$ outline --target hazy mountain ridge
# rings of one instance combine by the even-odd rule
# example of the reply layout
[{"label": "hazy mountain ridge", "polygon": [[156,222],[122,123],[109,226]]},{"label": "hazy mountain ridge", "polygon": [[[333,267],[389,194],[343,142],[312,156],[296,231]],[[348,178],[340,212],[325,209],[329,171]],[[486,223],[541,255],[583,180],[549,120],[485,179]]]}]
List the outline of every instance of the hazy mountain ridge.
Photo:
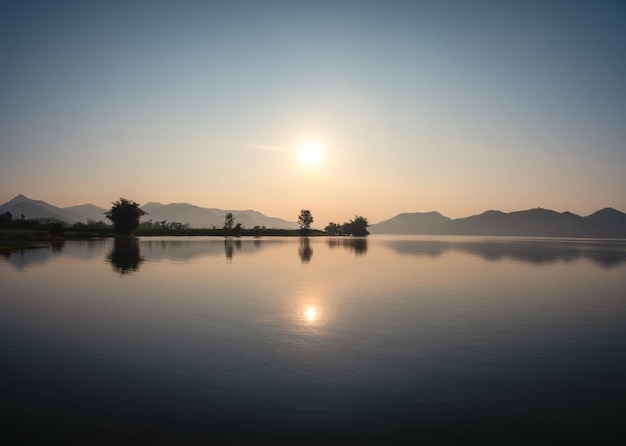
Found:
[{"label": "hazy mountain ridge", "polygon": [[436,233],[441,225],[451,221],[449,217],[444,216],[437,211],[423,213],[419,212],[411,213],[401,213],[391,219],[382,221],[370,227],[370,233],[403,234],[423,234]]},{"label": "hazy mountain ridge", "polygon": [[268,228],[293,229],[299,228],[297,223],[278,218],[266,216],[260,212],[252,210],[225,210],[214,208],[204,208],[186,203],[179,203],[163,204],[155,202],[148,202],[141,208],[149,214],[142,217],[141,221],[175,221],[187,224],[194,228],[210,228],[213,226],[220,228],[224,225],[225,216],[227,212],[232,212],[235,219],[235,223],[241,223],[243,227],[250,228],[257,226],[264,226]]},{"label": "hazy mountain ridge", "polygon": [[[626,238],[626,214],[612,208],[605,208],[585,217],[569,212],[559,213],[549,209],[537,208],[507,213],[495,210],[490,210],[477,215],[455,219],[447,217],[436,211],[427,212],[401,213],[392,218],[370,226],[370,233],[375,234],[421,234],[444,235],[526,236],[549,237],[595,237]],[[225,210],[214,208],[205,208],[187,203],[164,204],[156,202],[148,202],[142,208],[149,214],[142,217],[142,221],[174,221],[189,225],[193,228],[223,227],[226,212],[232,212],[236,223],[240,223],[247,228],[258,226],[273,228],[294,229],[298,227],[297,223],[274,217],[269,217],[256,210]],[[40,200],[33,200],[21,194],[0,206],[0,212],[11,212],[14,218],[19,218],[23,214],[27,219],[58,220],[69,223],[95,221],[104,221],[106,209],[90,204],[60,208]]]},{"label": "hazy mountain ridge", "polygon": [[[208,228],[215,226],[219,228],[223,226],[226,213],[232,211],[236,222],[247,228],[252,228],[256,226],[264,226],[268,228],[291,229],[299,228],[297,223],[278,218],[266,216],[259,211],[249,210],[223,210],[215,208],[205,208],[187,203],[179,203],[163,204],[156,202],[149,202],[140,208],[149,213],[142,217],[140,221],[174,221],[189,225],[193,228]],[[92,204],[86,204],[61,208],[40,200],[34,200],[20,194],[4,204],[0,205],[0,212],[10,212],[14,218],[20,218],[21,214],[27,219],[50,220],[57,220],[72,224],[78,222],[86,223],[90,221],[105,221],[105,213],[108,209],[101,208]]]},{"label": "hazy mountain ridge", "polygon": [[80,217],[82,220],[77,220],[85,223],[89,221],[105,221],[105,215],[106,209],[97,206],[92,204],[82,204],[84,205],[71,206],[62,209],[68,211]]},{"label": "hazy mountain ridge", "polygon": [[453,220],[443,216],[437,212],[405,214],[400,214],[390,219],[371,226],[369,231],[373,234],[413,234],[458,235],[513,236],[562,237],[605,237],[622,238],[626,237],[626,214],[611,208],[605,208],[585,217],[568,212],[559,213],[555,211],[540,208],[506,213],[494,210],[487,211],[481,214]]}]

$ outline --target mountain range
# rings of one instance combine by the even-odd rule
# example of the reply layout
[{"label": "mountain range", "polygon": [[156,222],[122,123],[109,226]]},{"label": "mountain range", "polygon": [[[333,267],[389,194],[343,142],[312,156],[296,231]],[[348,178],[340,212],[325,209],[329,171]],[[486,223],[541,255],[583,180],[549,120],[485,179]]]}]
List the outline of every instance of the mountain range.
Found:
[{"label": "mountain range", "polygon": [[500,211],[490,210],[478,215],[456,219],[450,219],[437,212],[419,213],[404,213],[371,226],[369,231],[373,234],[410,234],[520,236],[553,237],[595,237],[622,238],[626,237],[626,214],[612,208],[605,208],[585,217],[568,212],[559,213],[548,209],[537,208],[528,210],[505,213]]},{"label": "mountain range", "polygon": [[[559,213],[548,209],[538,208],[507,213],[494,210],[487,211],[481,214],[457,219],[452,219],[434,211],[430,212],[401,213],[394,217],[370,226],[369,230],[373,234],[412,234],[457,235],[524,236],[549,237],[593,237],[626,238],[626,214],[612,208],[606,208],[584,217],[568,212]],[[205,208],[186,203],[163,204],[156,202],[150,202],[141,207],[149,214],[142,217],[142,221],[174,221],[186,224],[193,228],[223,227],[226,212],[232,212],[236,222],[247,228],[262,226],[269,228],[292,229],[299,228],[297,223],[278,218],[269,217],[255,210],[230,211],[214,208]],[[15,219],[23,215],[27,219],[58,220],[70,223],[104,220],[106,209],[90,204],[60,208],[39,200],[33,200],[21,194],[0,206],[0,212],[11,212]]]},{"label": "mountain range", "polygon": [[[141,221],[174,221],[186,224],[193,228],[223,227],[226,212],[232,212],[236,222],[247,228],[252,228],[256,226],[264,226],[268,228],[295,229],[299,227],[297,223],[278,218],[266,216],[260,212],[252,210],[223,210],[215,208],[205,208],[185,203],[162,204],[155,202],[150,202],[140,207],[149,214],[142,217]],[[91,204],[80,205],[62,208],[54,206],[44,201],[31,199],[20,194],[11,200],[0,205],[0,212],[10,212],[16,219],[23,215],[26,219],[51,220],[57,220],[69,223],[106,221],[104,213],[108,210]]]}]

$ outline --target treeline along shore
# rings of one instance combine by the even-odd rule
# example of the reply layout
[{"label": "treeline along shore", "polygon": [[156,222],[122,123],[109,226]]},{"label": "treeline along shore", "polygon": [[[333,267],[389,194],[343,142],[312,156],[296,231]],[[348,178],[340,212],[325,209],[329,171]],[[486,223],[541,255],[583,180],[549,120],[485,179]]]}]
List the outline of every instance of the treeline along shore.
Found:
[{"label": "treeline along shore", "polygon": [[76,222],[72,224],[54,219],[28,219],[22,214],[16,219],[10,211],[0,212],[0,240],[2,249],[15,249],[15,241],[23,246],[23,242],[36,242],[72,239],[83,239],[109,237],[150,236],[212,236],[235,237],[250,236],[254,237],[273,236],[319,236],[326,235],[357,236],[368,235],[367,226],[369,226],[367,219],[361,216],[340,225],[331,222],[323,231],[310,228],[314,220],[312,213],[307,209],[302,209],[298,217],[299,229],[269,228],[264,226],[244,227],[230,211],[225,214],[223,227],[199,228],[192,228],[187,224],[174,221],[148,221],[140,222],[140,218],[148,213],[139,207],[139,203],[121,197],[118,201],[113,202],[110,210],[103,214],[113,224],[108,224],[103,221]]}]

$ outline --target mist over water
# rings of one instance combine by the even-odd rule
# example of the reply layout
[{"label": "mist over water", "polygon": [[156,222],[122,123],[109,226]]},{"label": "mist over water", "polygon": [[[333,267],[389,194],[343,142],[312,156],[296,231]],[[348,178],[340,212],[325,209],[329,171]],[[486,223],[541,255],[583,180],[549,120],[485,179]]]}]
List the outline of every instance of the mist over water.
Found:
[{"label": "mist over water", "polygon": [[27,443],[33,440],[97,443],[154,441],[267,440],[303,443],[378,443],[485,441],[496,442],[564,441],[601,444],[624,435],[620,420],[626,406],[620,395],[626,394],[626,245],[623,241],[460,237],[372,237],[366,238],[142,238],[133,240],[69,241],[62,245],[0,256],[0,344],[2,348],[2,393],[9,411],[8,427]]}]

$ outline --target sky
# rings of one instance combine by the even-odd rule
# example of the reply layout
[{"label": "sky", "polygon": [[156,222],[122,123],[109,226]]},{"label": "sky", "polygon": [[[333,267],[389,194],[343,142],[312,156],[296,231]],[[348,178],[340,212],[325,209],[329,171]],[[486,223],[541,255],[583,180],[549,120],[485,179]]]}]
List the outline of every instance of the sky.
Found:
[{"label": "sky", "polygon": [[[122,196],[144,204],[184,202],[229,210],[255,209],[269,216],[295,221],[302,208],[311,210],[317,227],[363,215],[373,224],[402,212],[438,212],[455,219],[495,209],[507,212],[539,207],[585,215],[609,206],[626,212],[626,2],[620,1],[214,1],[39,2],[3,0],[0,11],[0,204],[20,194],[62,207],[87,203],[105,207]],[[301,147],[315,148],[303,160]]]}]

